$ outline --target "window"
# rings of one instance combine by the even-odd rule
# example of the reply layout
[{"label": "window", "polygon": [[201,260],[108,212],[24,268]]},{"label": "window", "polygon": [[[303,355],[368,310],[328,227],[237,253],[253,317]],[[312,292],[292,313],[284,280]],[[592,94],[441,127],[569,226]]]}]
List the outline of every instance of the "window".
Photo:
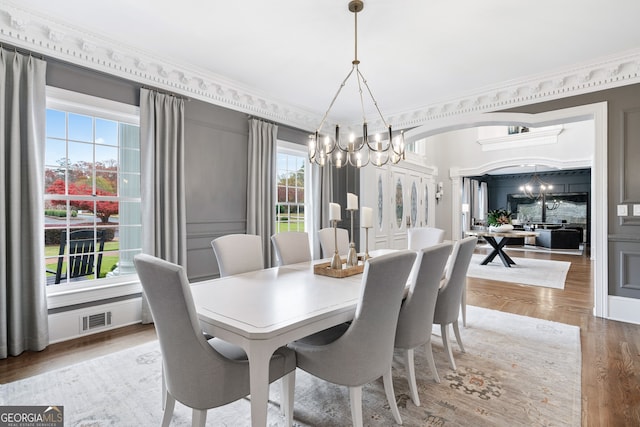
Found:
[{"label": "window", "polygon": [[276,209],[276,232],[297,231],[305,231],[305,211],[310,212],[306,208],[309,203],[305,203],[305,186],[311,181],[307,178],[308,170],[308,163],[306,146],[278,141],[276,172],[276,188],[277,192]]},{"label": "window", "polygon": [[89,287],[99,280],[134,274],[133,256],[141,251],[140,149],[139,138],[139,113],[136,107],[54,88],[47,88],[46,138],[44,182],[45,226],[45,240],[44,244],[47,285],[75,288]]}]

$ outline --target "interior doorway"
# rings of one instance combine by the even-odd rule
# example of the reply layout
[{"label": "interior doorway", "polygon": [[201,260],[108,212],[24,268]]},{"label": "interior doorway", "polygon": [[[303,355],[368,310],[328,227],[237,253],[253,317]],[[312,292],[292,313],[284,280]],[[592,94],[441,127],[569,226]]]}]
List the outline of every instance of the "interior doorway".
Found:
[{"label": "interior doorway", "polygon": [[[518,126],[537,127],[589,120],[593,120],[594,147],[589,160],[573,167],[590,168],[592,172],[591,193],[591,211],[593,219],[591,223],[591,256],[594,261],[593,275],[594,291],[594,316],[608,317],[608,288],[607,267],[608,263],[607,236],[607,103],[599,103],[536,114],[510,113],[494,113],[462,115],[438,120],[405,133],[405,140],[414,141],[448,131],[486,126]],[[448,172],[452,183],[452,193],[461,194],[462,177],[481,175],[491,170],[520,163],[523,159],[506,159],[488,163],[472,168],[453,168]],[[529,158],[530,163],[550,166],[560,169],[567,166],[561,161],[550,161],[546,158]],[[456,236],[461,234],[462,230],[460,215],[452,215],[452,235]],[[452,197],[450,212],[462,212],[461,199]]]}]

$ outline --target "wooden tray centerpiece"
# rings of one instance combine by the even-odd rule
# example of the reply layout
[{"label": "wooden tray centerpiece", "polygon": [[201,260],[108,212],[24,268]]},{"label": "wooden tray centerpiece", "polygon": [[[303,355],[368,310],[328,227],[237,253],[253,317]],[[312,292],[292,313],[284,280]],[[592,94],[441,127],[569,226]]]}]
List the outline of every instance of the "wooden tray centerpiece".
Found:
[{"label": "wooden tray centerpiece", "polygon": [[351,276],[363,273],[364,269],[364,261],[359,260],[358,265],[351,267],[347,267],[345,264],[347,260],[343,260],[343,269],[331,269],[331,262],[321,263],[314,265],[314,274],[323,275],[336,278],[342,278]]}]

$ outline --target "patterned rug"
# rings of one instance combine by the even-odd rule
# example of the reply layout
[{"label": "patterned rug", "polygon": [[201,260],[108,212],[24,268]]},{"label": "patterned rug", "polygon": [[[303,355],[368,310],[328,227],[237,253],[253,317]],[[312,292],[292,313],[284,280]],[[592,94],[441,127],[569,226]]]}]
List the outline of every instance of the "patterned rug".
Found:
[{"label": "patterned rug", "polygon": [[[581,364],[579,328],[567,325],[468,306],[468,323],[460,332],[467,352],[461,354],[454,343],[454,356],[459,369],[453,372],[448,366],[439,336],[433,336],[434,357],[442,382],[438,384],[432,381],[423,350],[416,351],[416,369],[422,407],[417,407],[411,402],[399,352],[394,359],[394,384],[396,397],[405,426],[579,426],[581,410],[580,380]],[[64,405],[65,426],[159,426],[162,415],[160,404],[161,360],[156,341],[75,365],[0,386],[0,405]],[[298,370],[296,374],[295,426],[351,426],[348,392],[346,388],[326,383]],[[395,425],[385,398],[381,379],[363,388],[363,411],[366,426],[384,427]],[[250,426],[250,402],[246,398],[228,405],[208,411],[207,426]],[[268,426],[280,426],[284,424],[278,409],[280,386],[271,386]],[[191,411],[178,402],[171,426],[190,426]]]}]

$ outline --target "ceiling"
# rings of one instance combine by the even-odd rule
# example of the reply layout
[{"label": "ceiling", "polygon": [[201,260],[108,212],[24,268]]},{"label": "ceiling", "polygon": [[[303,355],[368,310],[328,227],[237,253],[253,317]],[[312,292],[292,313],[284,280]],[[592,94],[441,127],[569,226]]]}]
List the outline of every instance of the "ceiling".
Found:
[{"label": "ceiling", "polygon": [[[238,105],[244,104],[266,111],[274,104],[307,119],[290,122],[309,129],[316,126],[351,67],[354,56],[354,15],[347,9],[348,0],[247,0],[241,1],[93,0],[32,0],[0,1],[0,12],[5,12],[2,26],[11,26],[13,31],[0,32],[0,39],[47,53],[64,51],[62,43],[90,54],[109,44],[110,59],[117,62],[120,51],[158,62],[157,75],[178,74],[175,92],[191,84],[192,76],[200,76],[200,87],[190,91],[193,97],[217,97],[201,93],[234,87],[230,94]],[[484,95],[507,85],[514,87],[508,97],[522,97],[524,92],[515,83],[536,80],[540,75],[548,79],[640,52],[640,0],[539,0],[535,2],[508,0],[470,0],[448,1],[400,0],[365,0],[365,10],[358,14],[358,57],[362,71],[385,118],[408,124],[421,112],[428,116],[461,99],[476,99],[475,104],[485,104]],[[328,123],[354,124],[361,122],[361,108],[355,84],[347,84],[331,112]],[[49,28],[45,42],[31,43],[19,32],[34,33],[36,38]],[[374,105],[365,105],[367,120],[376,119]],[[497,94],[484,110],[500,107]],[[137,61],[140,73],[148,72],[149,67]],[[69,60],[82,61],[82,55],[72,54]],[[166,86],[160,77],[158,86]]]}]

